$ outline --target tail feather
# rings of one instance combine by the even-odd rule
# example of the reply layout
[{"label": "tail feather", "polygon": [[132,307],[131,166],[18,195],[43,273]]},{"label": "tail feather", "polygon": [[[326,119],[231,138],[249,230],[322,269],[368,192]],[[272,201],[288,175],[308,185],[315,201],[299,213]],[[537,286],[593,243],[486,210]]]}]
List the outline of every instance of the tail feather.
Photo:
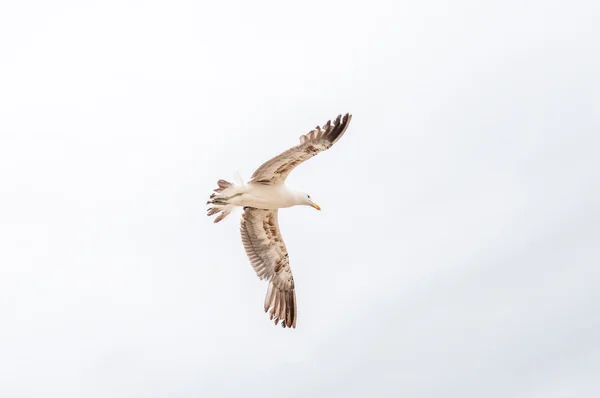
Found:
[{"label": "tail feather", "polygon": [[218,189],[217,187],[214,191],[218,193],[219,193],[232,186],[233,186],[233,184],[229,182],[222,179],[221,178],[218,182]]},{"label": "tail feather", "polygon": [[224,197],[224,191],[235,186],[231,183],[222,179],[220,179],[217,183],[219,187],[213,190],[217,193],[212,193],[208,201],[207,200],[207,205],[211,205],[207,210],[207,216],[212,216],[218,214],[218,216],[214,219],[214,223],[218,223],[224,219],[233,212],[236,206],[228,203]]}]

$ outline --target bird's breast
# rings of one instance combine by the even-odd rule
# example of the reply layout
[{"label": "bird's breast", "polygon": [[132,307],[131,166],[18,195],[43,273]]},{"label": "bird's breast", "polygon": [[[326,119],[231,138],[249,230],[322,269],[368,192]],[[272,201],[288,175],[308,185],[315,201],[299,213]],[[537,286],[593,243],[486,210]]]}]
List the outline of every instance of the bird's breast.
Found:
[{"label": "bird's breast", "polygon": [[293,206],[293,200],[289,192],[284,187],[276,185],[248,184],[248,189],[246,194],[241,196],[240,200],[244,202],[243,205],[246,206],[267,209],[275,209]]}]

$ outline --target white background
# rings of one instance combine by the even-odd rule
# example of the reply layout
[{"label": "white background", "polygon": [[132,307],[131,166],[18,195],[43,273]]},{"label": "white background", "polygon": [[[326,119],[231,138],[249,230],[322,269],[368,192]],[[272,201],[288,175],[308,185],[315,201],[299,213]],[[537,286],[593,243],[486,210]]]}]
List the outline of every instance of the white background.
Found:
[{"label": "white background", "polygon": [[[321,1],[163,1],[2,1],[0,15],[0,397],[523,397],[600,397],[600,66],[600,3],[596,1],[371,1],[365,2]],[[219,178],[232,179],[236,169],[247,179],[259,164],[298,142],[298,136],[346,111],[354,116],[348,131],[336,146],[297,168],[288,180],[289,186],[308,192],[324,211],[303,207],[281,210],[280,221],[296,281],[299,317],[296,330],[276,328],[261,309],[267,285],[256,277],[241,246],[238,211],[220,225],[205,216],[205,203]]]}]

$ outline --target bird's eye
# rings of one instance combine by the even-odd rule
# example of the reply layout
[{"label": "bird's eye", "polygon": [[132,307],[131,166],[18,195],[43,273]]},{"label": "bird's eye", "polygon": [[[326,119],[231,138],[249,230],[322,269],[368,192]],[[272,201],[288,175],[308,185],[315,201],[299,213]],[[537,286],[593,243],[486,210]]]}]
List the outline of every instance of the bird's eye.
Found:
[{"label": "bird's eye", "polygon": [[311,198],[310,195],[308,195],[306,196],[310,199]]}]

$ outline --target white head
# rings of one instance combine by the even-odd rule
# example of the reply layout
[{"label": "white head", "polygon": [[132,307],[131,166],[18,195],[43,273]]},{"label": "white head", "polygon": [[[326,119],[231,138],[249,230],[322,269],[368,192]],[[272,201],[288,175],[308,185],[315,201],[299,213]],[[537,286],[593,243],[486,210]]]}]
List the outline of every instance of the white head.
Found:
[{"label": "white head", "polygon": [[322,210],[321,209],[316,203],[312,201],[311,196],[305,193],[299,192],[296,195],[296,201],[298,205],[303,205],[310,206],[318,210]]}]

